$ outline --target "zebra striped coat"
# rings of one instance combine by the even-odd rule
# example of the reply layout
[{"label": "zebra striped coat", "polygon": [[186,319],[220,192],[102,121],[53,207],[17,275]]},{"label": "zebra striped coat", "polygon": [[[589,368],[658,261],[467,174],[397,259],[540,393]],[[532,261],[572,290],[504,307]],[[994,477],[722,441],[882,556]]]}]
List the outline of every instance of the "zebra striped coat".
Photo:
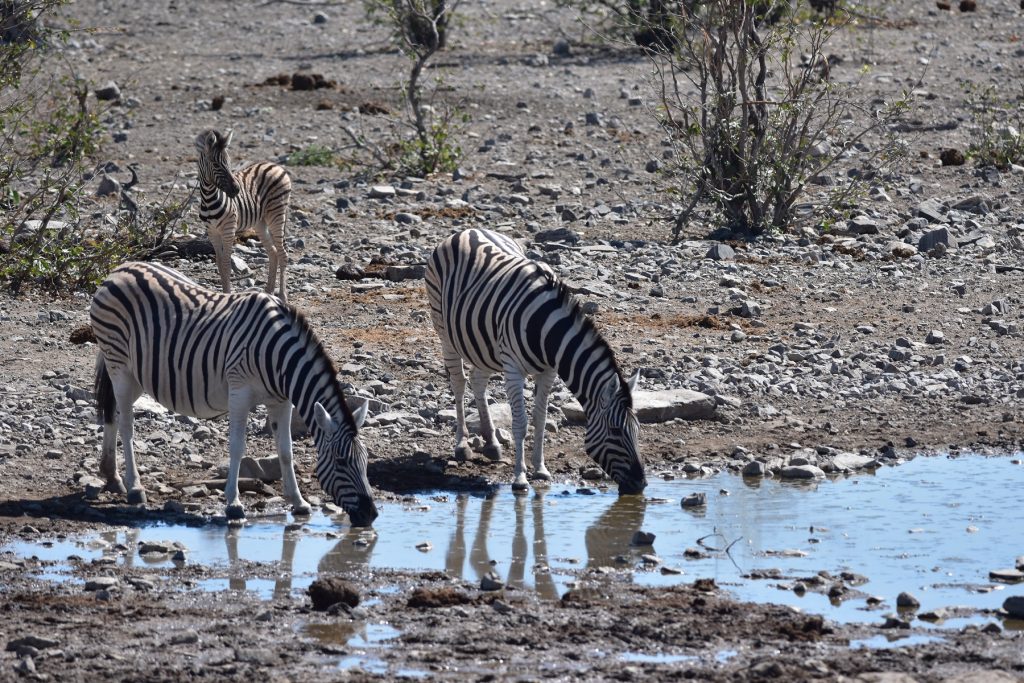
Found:
[{"label": "zebra striped coat", "polygon": [[271,293],[278,282],[277,294],[283,301],[287,301],[286,280],[287,255],[284,244],[284,228],[292,184],[284,168],[269,162],[256,163],[234,174],[230,170],[230,161],[227,149],[232,137],[231,131],[225,136],[214,130],[207,130],[199,134],[195,140],[195,146],[199,153],[198,161],[200,201],[200,217],[207,225],[208,233],[214,249],[223,291],[227,293],[231,292],[230,273],[230,260],[236,234],[251,228],[256,231],[269,259],[266,292]]},{"label": "zebra striped coat", "polygon": [[504,372],[512,415],[515,456],[513,489],[527,488],[523,443],[528,429],[523,392],[525,377],[535,376],[534,435],[532,462],[536,479],[551,479],[543,460],[543,439],[548,395],[555,377],[559,376],[578,399],[587,414],[585,448],[589,455],[619,484],[620,493],[639,493],[647,485],[637,445],[638,425],[630,395],[639,375],[626,382],[606,341],[580,309],[574,298],[547,266],[527,259],[518,244],[508,237],[491,231],[472,229],[459,232],[442,242],[434,251],[427,265],[426,284],[433,324],[441,340],[443,356],[456,399],[456,456],[465,456],[468,451],[464,409],[465,377],[464,360],[473,366],[470,381],[481,418],[485,454],[498,459],[500,452],[486,404],[486,385],[492,372]]},{"label": "zebra striped coat", "polygon": [[[114,270],[96,291],[89,314],[99,349],[95,379],[99,419],[105,428],[100,469],[111,491],[128,493],[130,504],[147,500],[138,475],[133,452],[133,404],[143,391],[174,412],[206,419],[229,415],[229,473],[225,491],[228,517],[245,516],[239,501],[237,480],[244,449],[248,414],[257,404],[265,404],[276,431],[285,489],[297,515],[311,512],[298,489],[292,462],[291,424],[292,404],[309,427],[318,452],[316,474],[323,489],[347,512],[355,526],[369,525],[377,515],[366,476],[367,454],[357,434],[366,413],[365,403],[353,414],[347,406],[333,364],[305,319],[293,308],[262,292],[223,294],[205,289],[176,271],[159,264],[127,263]],[[117,412],[127,474],[123,483],[116,469]]]}]

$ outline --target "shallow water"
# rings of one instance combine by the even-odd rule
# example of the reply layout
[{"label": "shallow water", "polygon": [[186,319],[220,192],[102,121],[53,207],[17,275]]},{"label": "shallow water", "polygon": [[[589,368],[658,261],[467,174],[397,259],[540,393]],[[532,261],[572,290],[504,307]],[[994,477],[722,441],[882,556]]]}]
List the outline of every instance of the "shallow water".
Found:
[{"label": "shallow water", "polygon": [[[996,610],[1009,594],[1024,594],[1024,586],[989,582],[988,571],[1012,566],[1017,555],[1024,554],[1024,539],[1014,501],[1024,485],[1024,468],[1005,457],[920,458],[847,478],[807,483],[744,479],[725,473],[706,478],[651,482],[643,498],[553,485],[549,490],[516,496],[507,487],[488,497],[434,493],[417,496],[414,501],[384,505],[374,530],[351,529],[344,520],[317,514],[299,528],[285,529],[292,519],[283,515],[253,518],[241,529],[211,524],[199,527],[159,525],[112,531],[93,537],[47,544],[19,543],[5,549],[57,562],[41,575],[50,580],[82,581],[69,573],[68,556],[97,559],[119,542],[133,549],[139,541],[179,541],[188,548],[187,562],[223,567],[223,576],[200,583],[200,590],[250,590],[269,600],[302,591],[321,571],[349,571],[364,567],[444,571],[475,583],[492,569],[508,584],[533,590],[552,600],[585,578],[587,568],[610,567],[627,581],[647,585],[668,585],[709,577],[741,599],[789,604],[842,622],[877,622],[893,610],[899,591],[913,592],[921,602],[920,612],[955,606]],[[823,569],[834,575],[847,571],[865,576],[869,582],[856,588],[864,594],[837,602],[811,590],[800,596],[791,589],[795,579],[812,577]],[[280,563],[276,579],[254,578],[246,562]],[[154,563],[128,552],[112,555],[117,563],[172,567],[169,559]],[[679,499],[695,491],[707,494],[706,508],[681,509]],[[937,623],[947,628],[995,620],[976,614]],[[635,530],[657,534],[653,546],[630,547]],[[779,569],[782,578],[746,579],[744,574]],[[868,610],[866,596],[882,597],[882,607]],[[686,548],[700,549],[706,557],[690,560]],[[662,573],[663,566],[682,573]]]}]

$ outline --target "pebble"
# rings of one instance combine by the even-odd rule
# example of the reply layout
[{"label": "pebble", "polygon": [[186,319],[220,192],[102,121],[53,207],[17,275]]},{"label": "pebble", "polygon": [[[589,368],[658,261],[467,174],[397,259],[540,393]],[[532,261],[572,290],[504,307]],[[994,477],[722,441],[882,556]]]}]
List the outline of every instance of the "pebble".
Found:
[{"label": "pebble", "polygon": [[1024,595],[1008,596],[1003,602],[1002,609],[1007,613],[1010,618],[1017,619],[1024,619]]},{"label": "pebble", "polygon": [[654,543],[656,536],[654,533],[639,530],[634,533],[630,543],[631,546],[648,546]]},{"label": "pebble", "polygon": [[991,570],[989,573],[989,578],[994,581],[1013,583],[1018,583],[1024,580],[1024,571],[1014,568],[1008,568],[1006,569],[1001,569]]},{"label": "pebble", "polygon": [[897,607],[901,608],[916,609],[920,607],[920,601],[915,596],[908,592],[902,592],[898,594],[896,602]]},{"label": "pebble", "polygon": [[490,571],[482,577],[480,584],[480,589],[484,591],[490,592],[502,590],[505,586],[504,582],[500,578],[496,572]]},{"label": "pebble", "polygon": [[114,577],[96,577],[91,579],[86,580],[84,590],[88,592],[107,590],[115,588],[119,585],[119,580]]},{"label": "pebble", "polygon": [[684,497],[681,501],[681,507],[686,508],[701,507],[706,506],[707,501],[705,492],[696,492]]}]

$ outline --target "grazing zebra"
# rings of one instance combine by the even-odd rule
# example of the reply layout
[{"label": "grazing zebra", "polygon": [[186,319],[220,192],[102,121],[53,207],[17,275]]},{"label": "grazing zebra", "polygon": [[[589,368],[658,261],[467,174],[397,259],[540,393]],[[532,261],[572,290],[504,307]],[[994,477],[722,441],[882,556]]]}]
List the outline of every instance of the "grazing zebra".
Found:
[{"label": "grazing zebra", "polygon": [[519,245],[509,238],[490,231],[471,229],[456,234],[442,242],[433,253],[427,266],[426,281],[432,321],[441,341],[444,360],[456,399],[456,457],[465,457],[468,451],[464,401],[466,381],[463,359],[473,366],[470,382],[479,410],[486,454],[494,458],[501,457],[486,403],[486,388],[491,372],[503,372],[512,413],[515,456],[513,489],[522,490],[528,487],[523,456],[527,422],[523,392],[526,375],[535,376],[534,437],[532,460],[535,478],[551,479],[543,458],[543,439],[548,395],[557,374],[579,400],[587,415],[585,449],[618,484],[620,493],[640,493],[646,485],[644,468],[637,449],[638,422],[632,407],[631,393],[639,374],[625,381],[607,342],[580,309],[574,298],[547,266],[527,259]]},{"label": "grazing zebra", "polygon": [[256,231],[269,258],[268,273],[265,291],[270,294],[279,281],[278,295],[283,301],[287,301],[285,272],[287,260],[284,244],[284,227],[291,189],[291,181],[283,167],[269,162],[255,163],[232,175],[227,148],[232,138],[231,130],[225,137],[215,130],[207,130],[197,136],[194,143],[199,153],[200,218],[207,224],[209,236],[215,251],[216,260],[224,292],[231,293],[230,272],[230,258],[236,235],[250,227]]},{"label": "grazing zebra", "polygon": [[[228,518],[244,518],[238,490],[239,467],[245,451],[247,416],[254,406],[265,403],[275,430],[285,492],[296,514],[309,514],[310,508],[298,489],[292,460],[291,419],[293,403],[310,430],[319,454],[315,472],[322,487],[348,514],[354,526],[369,526],[377,515],[366,476],[367,453],[356,432],[366,416],[366,403],[353,413],[347,406],[333,365],[307,321],[293,308],[262,292],[223,294],[209,290],[164,265],[130,262],[115,269],[95,292],[89,315],[99,350],[96,369],[96,389],[99,421],[105,426],[100,469],[110,491],[128,494],[129,504],[145,503],[146,498],[136,467],[133,449],[133,404],[143,391],[174,412],[206,419],[229,414],[229,467],[225,493]],[[125,461],[125,482],[117,473],[115,416],[120,408],[119,426]]]}]

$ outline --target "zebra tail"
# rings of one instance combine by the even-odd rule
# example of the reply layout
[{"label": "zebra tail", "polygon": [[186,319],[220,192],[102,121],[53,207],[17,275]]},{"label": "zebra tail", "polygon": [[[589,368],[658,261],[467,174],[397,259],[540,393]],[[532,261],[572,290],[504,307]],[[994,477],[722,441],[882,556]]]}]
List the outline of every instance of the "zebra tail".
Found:
[{"label": "zebra tail", "polygon": [[100,352],[97,357],[95,384],[95,394],[97,402],[97,419],[99,424],[113,423],[116,412],[116,399],[111,378],[107,370],[104,355]]}]

